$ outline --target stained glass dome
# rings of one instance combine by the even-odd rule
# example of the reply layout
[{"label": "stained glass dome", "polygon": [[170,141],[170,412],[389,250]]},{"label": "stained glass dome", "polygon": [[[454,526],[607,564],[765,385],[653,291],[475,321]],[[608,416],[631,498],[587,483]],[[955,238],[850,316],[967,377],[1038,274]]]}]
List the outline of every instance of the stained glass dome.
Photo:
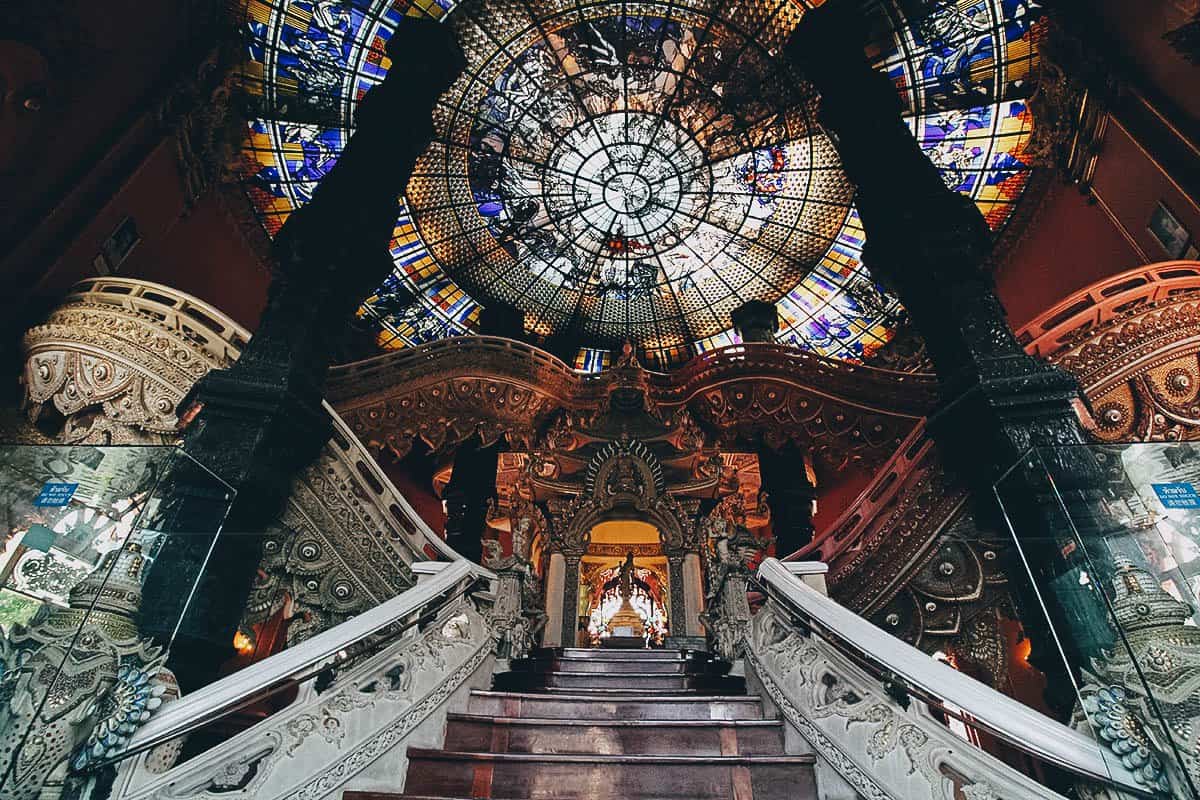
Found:
[{"label": "stained glass dome", "polygon": [[[782,321],[780,340],[835,358],[865,360],[889,339],[903,311],[874,283],[861,263],[863,235],[836,153],[815,120],[816,98],[774,55],[805,12],[794,0],[667,0],[652,2],[556,0],[474,0],[467,4],[369,0],[250,0],[246,83],[260,104],[248,150],[246,187],[269,233],[307,200],[350,136],[355,104],[388,70],[384,45],[406,16],[429,15],[453,25],[469,64],[434,112],[436,136],[414,170],[391,244],[395,270],[358,313],[376,329],[380,348],[404,347],[474,330],[481,306],[502,302],[524,311],[526,327],[535,337],[566,333],[582,345],[575,366],[598,370],[625,338],[635,341],[649,363],[666,368],[708,349],[735,342],[728,312],[750,298],[776,302]],[[993,228],[1003,227],[1029,178],[1023,152],[1032,124],[1025,104],[1036,6],[1017,0],[869,0],[865,7],[873,26],[871,56],[896,84],[915,134],[950,186],[976,200]]]}]

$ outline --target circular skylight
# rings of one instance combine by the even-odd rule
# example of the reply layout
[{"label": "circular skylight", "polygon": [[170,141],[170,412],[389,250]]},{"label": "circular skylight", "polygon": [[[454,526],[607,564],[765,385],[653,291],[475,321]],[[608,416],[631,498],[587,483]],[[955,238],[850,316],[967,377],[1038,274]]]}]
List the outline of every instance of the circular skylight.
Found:
[{"label": "circular skylight", "polygon": [[[251,1],[246,85],[261,95],[261,117],[252,124],[247,188],[270,232],[309,196],[349,138],[355,103],[388,71],[384,44],[406,15],[433,15],[454,26],[470,64],[434,111],[436,137],[415,168],[391,245],[396,269],[359,313],[377,327],[380,347],[401,347],[473,330],[480,306],[501,301],[525,312],[526,328],[535,336],[565,334],[582,345],[577,367],[598,369],[622,340],[632,338],[652,365],[669,366],[707,349],[733,342],[728,312],[749,298],[776,302],[784,325],[779,339],[829,356],[861,361],[888,340],[903,310],[875,285],[860,262],[863,235],[837,155],[815,121],[816,98],[773,55],[804,15],[803,3],[664,0],[660,3],[492,0],[458,6],[363,0]],[[874,28],[871,55],[896,84],[915,135],[952,187],[976,199],[993,227],[1004,225],[1028,178],[1023,152],[1031,124],[1023,99],[1033,56],[1030,31],[1037,14],[1027,0],[978,0],[972,3],[870,0],[865,7]]]},{"label": "circular skylight", "polygon": [[684,2],[638,5],[660,15],[622,16],[620,3],[559,11],[523,6],[520,14],[493,12],[486,3],[473,16],[451,18],[467,46],[469,66],[435,114],[436,138],[415,169],[407,194],[418,233],[442,268],[477,299],[510,304],[525,312],[527,328],[542,335],[570,333],[583,341],[617,347],[628,338],[653,351],[686,345],[728,329],[730,311],[750,298],[776,301],[809,274],[833,242],[848,214],[852,193],[832,146],[813,120],[814,98],[766,52],[762,41],[721,18],[700,16]]}]

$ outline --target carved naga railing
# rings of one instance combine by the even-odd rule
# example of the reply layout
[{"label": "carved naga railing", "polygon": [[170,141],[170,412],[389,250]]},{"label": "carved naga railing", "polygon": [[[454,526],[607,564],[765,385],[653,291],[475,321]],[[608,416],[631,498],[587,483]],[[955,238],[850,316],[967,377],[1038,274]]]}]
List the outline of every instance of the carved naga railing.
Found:
[{"label": "carved naga railing", "polygon": [[[230,366],[251,334],[213,307],[166,286],[131,279],[103,278],[79,282],[46,322],[29,330],[25,337],[25,404],[32,420],[53,410],[64,417],[58,440],[76,444],[116,444],[175,441],[177,437],[177,408],[192,385],[210,370]],[[290,497],[276,524],[265,533],[263,563],[243,624],[246,633],[288,604],[293,616],[287,639],[292,644],[395,596],[414,585],[411,563],[431,559],[453,559],[458,557],[420,517],[386,477],[375,459],[327,403],[334,434],[317,459],[296,478]]]},{"label": "carved naga railing", "polygon": [[[392,788],[388,777],[403,773],[407,746],[416,737],[440,737],[449,702],[464,690],[490,687],[496,627],[491,619],[493,574],[461,559],[457,561],[414,564],[423,579],[414,587],[349,621],[164,706],[129,738],[128,746],[114,759],[119,769],[111,797],[129,800],[169,797],[178,800],[219,796],[260,800],[289,797],[326,797],[345,789]],[[297,693],[290,703],[223,742],[181,763],[175,763],[184,736],[247,706],[263,703],[287,690]]]},{"label": "carved naga railing", "polygon": [[746,622],[740,648],[748,669],[783,716],[861,797],[1002,800],[1062,797],[1056,792],[973,744],[968,731],[984,732],[1039,763],[1068,772],[1089,791],[1116,788],[1130,796],[1149,796],[1149,792],[1119,760],[1107,757],[1098,742],[1041,714],[906,645],[830,599],[811,584],[816,568],[811,562],[791,565],[769,558],[757,570],[759,585],[768,603]]}]

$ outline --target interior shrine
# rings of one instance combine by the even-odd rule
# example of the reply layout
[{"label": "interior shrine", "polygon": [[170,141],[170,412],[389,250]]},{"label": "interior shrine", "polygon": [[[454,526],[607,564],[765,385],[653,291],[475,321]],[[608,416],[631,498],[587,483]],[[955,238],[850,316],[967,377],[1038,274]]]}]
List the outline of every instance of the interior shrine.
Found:
[{"label": "interior shrine", "polygon": [[1200,798],[1200,0],[166,0],[161,3],[6,0],[0,21],[0,800],[927,800]]}]

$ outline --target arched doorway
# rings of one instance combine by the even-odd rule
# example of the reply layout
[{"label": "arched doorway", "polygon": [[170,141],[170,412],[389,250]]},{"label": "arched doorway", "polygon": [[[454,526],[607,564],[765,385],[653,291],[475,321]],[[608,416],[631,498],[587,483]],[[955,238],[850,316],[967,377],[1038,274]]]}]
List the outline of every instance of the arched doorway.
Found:
[{"label": "arched doorway", "polygon": [[620,569],[628,554],[632,554],[634,566],[630,603],[640,618],[647,645],[660,645],[670,633],[671,606],[670,568],[662,547],[660,533],[654,525],[640,520],[614,520],[599,523],[590,530],[588,549],[581,559],[577,607],[577,646],[598,646],[613,633],[613,617],[623,605],[618,585]]}]

